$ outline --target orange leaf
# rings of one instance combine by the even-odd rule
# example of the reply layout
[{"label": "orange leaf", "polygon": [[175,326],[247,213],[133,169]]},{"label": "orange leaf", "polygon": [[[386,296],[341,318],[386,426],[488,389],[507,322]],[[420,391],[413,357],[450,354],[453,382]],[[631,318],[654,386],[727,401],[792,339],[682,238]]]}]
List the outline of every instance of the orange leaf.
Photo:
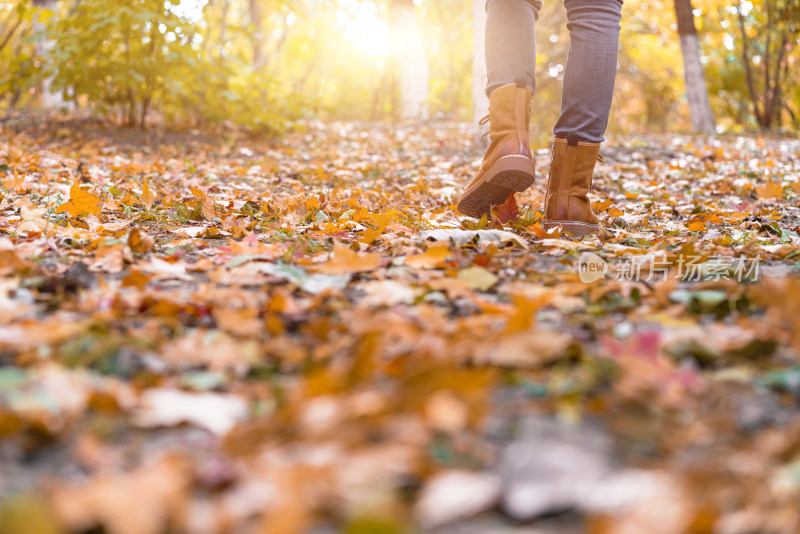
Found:
[{"label": "orange leaf", "polygon": [[146,285],[152,277],[152,275],[146,274],[134,268],[133,268],[127,276],[122,279],[122,287],[133,287],[141,289],[146,286]]},{"label": "orange leaf", "polygon": [[756,186],[756,190],[758,197],[763,199],[772,198],[781,198],[783,193],[783,187],[781,184],[774,182],[772,180],[762,185]]},{"label": "orange leaf", "polygon": [[705,221],[701,220],[695,220],[697,221],[690,222],[690,223],[687,227],[688,230],[692,232],[696,232],[703,231],[706,229],[706,225]]},{"label": "orange leaf", "polygon": [[379,266],[381,261],[382,256],[378,254],[359,254],[344,246],[336,243],[333,248],[332,258],[327,262],[318,266],[315,270],[318,272],[328,274],[346,274],[356,272],[369,271],[373,270]]},{"label": "orange leaf", "polygon": [[413,267],[420,268],[433,269],[443,265],[446,259],[451,256],[451,252],[448,246],[444,245],[437,245],[427,249],[425,253],[411,255],[405,258],[404,264]]},{"label": "orange leaf", "polygon": [[369,229],[364,232],[359,242],[367,244],[370,244],[381,236],[383,232],[384,227],[380,227],[376,229]]},{"label": "orange leaf", "polygon": [[21,176],[14,172],[14,175],[6,179],[2,180],[3,187],[9,191],[15,191],[21,188],[25,178],[25,174]]},{"label": "orange leaf", "polygon": [[101,210],[102,200],[98,197],[80,189],[79,183],[74,183],[70,189],[70,197],[69,201],[61,205],[54,213],[68,212],[71,216],[76,217],[88,214],[98,215]]},{"label": "orange leaf", "polygon": [[150,189],[147,181],[145,181],[142,188],[142,193],[140,197],[143,206],[148,210],[150,210],[155,200],[155,196]]}]

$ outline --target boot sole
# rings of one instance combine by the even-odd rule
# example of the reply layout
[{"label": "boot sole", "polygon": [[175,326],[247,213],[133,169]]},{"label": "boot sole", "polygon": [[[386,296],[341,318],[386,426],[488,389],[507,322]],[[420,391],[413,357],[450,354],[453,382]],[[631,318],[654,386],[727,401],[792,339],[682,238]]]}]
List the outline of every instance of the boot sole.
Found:
[{"label": "boot sole", "polygon": [[499,158],[487,171],[480,181],[469,188],[458,201],[457,208],[461,214],[479,219],[485,214],[490,213],[492,206],[501,205],[515,192],[522,192],[531,186],[535,179],[535,163],[525,156],[511,155]]},{"label": "boot sole", "polygon": [[600,224],[595,224],[578,221],[545,220],[542,225],[545,230],[550,230],[557,227],[561,228],[560,233],[569,233],[575,238],[580,238],[590,234],[598,232],[600,228]]}]

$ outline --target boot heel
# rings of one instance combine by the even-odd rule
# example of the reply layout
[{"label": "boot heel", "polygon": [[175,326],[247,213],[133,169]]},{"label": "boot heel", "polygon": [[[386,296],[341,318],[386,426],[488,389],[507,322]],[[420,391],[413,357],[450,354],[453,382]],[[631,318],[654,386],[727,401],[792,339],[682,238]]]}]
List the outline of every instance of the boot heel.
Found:
[{"label": "boot heel", "polygon": [[535,164],[529,157],[516,155],[508,155],[500,158],[488,169],[483,177],[466,191],[457,204],[458,211],[465,215],[476,218],[480,218],[485,214],[490,213],[492,206],[501,205],[514,193],[524,191],[533,184],[535,177]]}]

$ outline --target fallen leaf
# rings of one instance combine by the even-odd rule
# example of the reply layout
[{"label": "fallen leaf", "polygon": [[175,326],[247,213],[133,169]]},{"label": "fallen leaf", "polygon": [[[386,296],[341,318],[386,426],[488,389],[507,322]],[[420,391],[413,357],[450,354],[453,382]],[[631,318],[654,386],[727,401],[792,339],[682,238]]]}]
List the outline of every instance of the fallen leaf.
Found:
[{"label": "fallen leaf", "polygon": [[176,455],[160,456],[129,473],[103,473],[83,484],[53,484],[48,491],[55,514],[67,528],[73,531],[87,531],[100,524],[108,534],[161,534],[168,523],[178,528],[185,523],[189,497],[188,492],[191,481],[191,468],[184,459]]},{"label": "fallen leaf", "polygon": [[77,217],[88,214],[97,215],[100,213],[102,204],[103,203],[101,199],[87,192],[80,188],[80,184],[76,182],[70,188],[70,199],[56,209],[55,213],[61,213],[66,212],[73,217]]},{"label": "fallen leaf", "polygon": [[459,271],[457,278],[467,283],[470,288],[482,291],[486,291],[497,283],[498,277],[489,271],[480,267],[473,266]]},{"label": "fallen leaf", "polygon": [[150,189],[148,182],[145,179],[142,189],[142,193],[140,197],[143,206],[149,211],[155,201],[155,196]]},{"label": "fallen leaf", "polygon": [[239,421],[243,420],[247,413],[247,406],[244,400],[233,395],[212,393],[189,393],[174,389],[157,388],[144,391],[141,396],[139,409],[136,413],[136,424],[143,427],[164,426],[172,426],[186,422],[200,426],[218,434],[225,434]]},{"label": "fallen leaf", "polygon": [[764,199],[768,199],[781,198],[783,194],[783,188],[782,184],[770,180],[766,183],[761,185],[757,185],[755,189],[758,197]]},{"label": "fallen leaf", "polygon": [[438,229],[420,232],[420,239],[424,240],[445,241],[451,241],[457,245],[462,245],[480,242],[511,243],[515,244],[525,249],[529,248],[527,243],[521,239],[518,235],[511,232],[499,230],[471,230],[449,229]]},{"label": "fallen leaf", "polygon": [[334,246],[329,261],[314,266],[314,270],[321,273],[330,274],[345,274],[359,272],[371,271],[377,268],[381,262],[382,256],[378,254],[361,253],[357,253],[346,247],[337,243]]},{"label": "fallen leaf", "polygon": [[422,490],[419,498],[414,507],[415,518],[426,529],[438,527],[459,520],[466,519],[491,508],[497,503],[501,494],[501,478],[492,472],[476,472],[461,470],[452,470],[436,474],[430,479]]},{"label": "fallen leaf", "polygon": [[143,254],[151,250],[155,242],[154,238],[138,228],[133,228],[129,234],[128,239],[128,246],[130,247],[131,251],[137,254]]},{"label": "fallen leaf", "polygon": [[410,267],[432,269],[443,266],[446,260],[451,256],[451,252],[448,246],[444,245],[437,245],[428,248],[424,253],[407,256],[404,260],[404,264]]}]

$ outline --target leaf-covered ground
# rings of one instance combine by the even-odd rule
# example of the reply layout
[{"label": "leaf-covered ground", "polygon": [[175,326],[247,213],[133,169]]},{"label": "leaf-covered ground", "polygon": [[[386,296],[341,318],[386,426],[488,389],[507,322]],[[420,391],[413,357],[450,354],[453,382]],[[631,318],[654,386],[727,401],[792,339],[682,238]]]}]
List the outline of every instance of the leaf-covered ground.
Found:
[{"label": "leaf-covered ground", "polygon": [[[549,159],[546,148],[538,152],[537,184],[481,223],[458,217],[452,206],[458,188],[470,179],[480,160],[466,125],[392,126],[316,123],[274,146],[248,139],[194,135],[138,136],[83,122],[45,128],[7,126],[0,136],[0,533],[106,532],[110,534],[347,532],[534,533],[794,533],[800,531],[800,289],[796,263],[800,256],[800,142],[752,137],[700,138],[663,136],[612,139],[603,150],[593,200],[608,234],[579,241],[544,233],[539,224]],[[611,265],[603,278],[582,282],[577,267],[582,253],[591,251]]]}]

